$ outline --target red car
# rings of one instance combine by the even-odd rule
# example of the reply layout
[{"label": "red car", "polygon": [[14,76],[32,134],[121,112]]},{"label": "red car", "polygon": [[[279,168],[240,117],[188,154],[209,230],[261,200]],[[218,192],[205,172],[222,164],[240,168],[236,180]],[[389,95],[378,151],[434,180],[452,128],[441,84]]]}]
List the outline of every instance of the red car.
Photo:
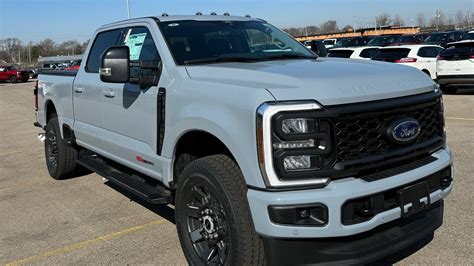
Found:
[{"label": "red car", "polygon": [[70,66],[64,69],[65,70],[79,70],[81,62],[83,61],[81,60],[77,60],[73,62],[72,62]]},{"label": "red car", "polygon": [[11,65],[9,66],[0,66],[0,81],[7,80],[8,80],[12,83],[16,83],[19,81],[25,82],[28,81],[29,77],[29,71],[27,70],[19,69],[15,66]]}]

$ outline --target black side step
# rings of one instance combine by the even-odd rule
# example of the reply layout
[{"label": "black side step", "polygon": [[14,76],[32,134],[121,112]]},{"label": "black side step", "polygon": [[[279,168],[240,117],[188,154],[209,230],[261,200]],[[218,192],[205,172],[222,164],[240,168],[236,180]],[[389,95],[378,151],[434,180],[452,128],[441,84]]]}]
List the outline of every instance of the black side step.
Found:
[{"label": "black side step", "polygon": [[81,150],[79,153],[78,163],[83,166],[107,179],[110,182],[126,190],[149,203],[154,204],[169,204],[171,201],[172,194],[170,190],[158,183],[155,187],[145,182],[145,178],[138,173],[130,169],[124,167],[116,166],[97,155],[87,150]]}]

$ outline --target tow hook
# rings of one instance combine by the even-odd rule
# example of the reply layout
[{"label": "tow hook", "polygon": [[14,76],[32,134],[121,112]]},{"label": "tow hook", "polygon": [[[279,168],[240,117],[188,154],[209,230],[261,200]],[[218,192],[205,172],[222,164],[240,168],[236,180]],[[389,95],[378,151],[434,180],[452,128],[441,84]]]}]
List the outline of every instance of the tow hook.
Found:
[{"label": "tow hook", "polygon": [[38,137],[38,140],[44,143],[45,139],[46,138],[45,133],[39,133],[37,139]]}]

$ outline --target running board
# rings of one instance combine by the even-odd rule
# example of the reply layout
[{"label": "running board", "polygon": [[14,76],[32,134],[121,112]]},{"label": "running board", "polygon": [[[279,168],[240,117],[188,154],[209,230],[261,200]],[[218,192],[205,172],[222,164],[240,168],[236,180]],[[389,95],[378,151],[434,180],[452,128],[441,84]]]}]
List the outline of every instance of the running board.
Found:
[{"label": "running board", "polygon": [[113,166],[99,156],[87,150],[81,150],[79,153],[78,163],[88,169],[102,176],[112,183],[124,189],[147,202],[153,204],[169,204],[171,201],[172,194],[170,190],[161,185],[153,186],[146,183],[144,178],[138,173],[130,169],[123,167],[124,171],[120,170],[121,166]]}]

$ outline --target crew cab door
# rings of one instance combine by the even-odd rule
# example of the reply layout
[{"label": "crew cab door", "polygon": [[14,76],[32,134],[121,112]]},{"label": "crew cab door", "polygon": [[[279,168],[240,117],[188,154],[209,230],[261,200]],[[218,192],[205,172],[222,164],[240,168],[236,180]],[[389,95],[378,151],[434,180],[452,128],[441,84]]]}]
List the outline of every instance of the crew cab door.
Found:
[{"label": "crew cab door", "polygon": [[101,56],[108,47],[116,45],[121,38],[122,29],[116,29],[98,33],[95,38],[91,47],[88,51],[88,57],[84,68],[80,68],[73,84],[73,102],[75,122],[74,123],[74,130],[77,141],[80,145],[100,153],[104,153],[103,137],[104,137],[102,109],[103,111],[103,88],[110,85],[100,81],[99,71]]},{"label": "crew cab door", "polygon": [[[121,84],[106,83],[102,88],[103,114],[104,127],[105,131],[104,142],[105,148],[111,156],[111,158],[127,166],[143,172],[148,172],[152,177],[158,167],[157,143],[158,129],[157,125],[158,117],[158,96],[159,86],[154,86],[143,88],[136,84],[127,83]],[[130,49],[130,60],[135,62],[138,61],[148,60],[159,61],[160,57],[155,42],[149,29],[145,26],[138,26],[125,29],[124,37],[118,45],[127,45]],[[131,77],[145,73],[150,75],[155,74],[159,76],[159,71],[132,67],[130,70]]]}]

